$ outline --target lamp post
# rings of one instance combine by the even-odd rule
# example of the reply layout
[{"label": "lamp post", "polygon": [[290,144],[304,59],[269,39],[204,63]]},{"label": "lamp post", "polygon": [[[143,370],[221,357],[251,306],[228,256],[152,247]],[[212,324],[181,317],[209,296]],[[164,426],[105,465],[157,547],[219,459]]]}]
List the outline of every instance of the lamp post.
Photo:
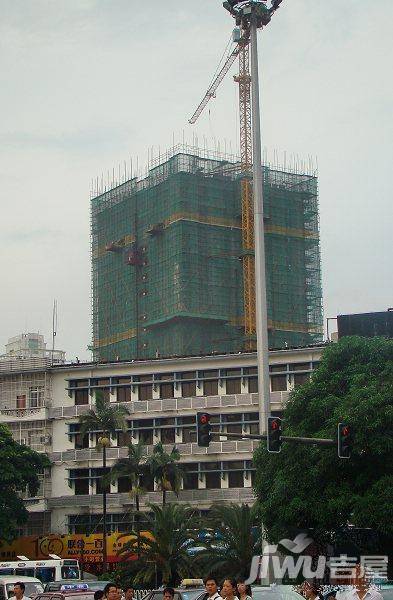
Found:
[{"label": "lamp post", "polygon": [[[103,556],[103,567],[102,572],[105,573],[107,572],[107,497],[106,482],[104,479],[103,484],[102,494],[103,498]],[[105,435],[98,438],[98,444],[102,447],[103,461],[103,470],[105,476],[106,462],[106,451],[110,444],[110,438]]]}]

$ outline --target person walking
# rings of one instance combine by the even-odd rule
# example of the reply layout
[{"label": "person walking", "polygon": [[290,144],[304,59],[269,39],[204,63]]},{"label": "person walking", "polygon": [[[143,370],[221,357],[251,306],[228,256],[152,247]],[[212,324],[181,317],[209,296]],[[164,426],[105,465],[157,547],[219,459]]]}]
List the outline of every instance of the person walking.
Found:
[{"label": "person walking", "polygon": [[226,600],[239,600],[236,594],[237,594],[237,585],[236,580],[228,578],[223,581],[223,583],[221,587],[221,593],[222,597]]},{"label": "person walking", "polygon": [[222,596],[221,598],[219,591],[218,593],[218,582],[216,577],[212,575],[208,575],[210,576],[206,577],[204,582],[205,584],[205,588],[208,595],[208,598],[205,600],[222,600]]},{"label": "person walking", "polygon": [[30,598],[24,595],[25,589],[25,584],[22,582],[16,582],[14,585],[13,591],[14,593],[14,597],[18,600],[31,600]]},{"label": "person walking", "polygon": [[252,600],[252,594],[251,587],[250,585],[245,583],[245,579],[244,578],[240,578],[237,582],[237,588],[238,596],[239,600]]},{"label": "person walking", "polygon": [[163,600],[174,600],[175,590],[171,587],[165,587],[163,591]]}]

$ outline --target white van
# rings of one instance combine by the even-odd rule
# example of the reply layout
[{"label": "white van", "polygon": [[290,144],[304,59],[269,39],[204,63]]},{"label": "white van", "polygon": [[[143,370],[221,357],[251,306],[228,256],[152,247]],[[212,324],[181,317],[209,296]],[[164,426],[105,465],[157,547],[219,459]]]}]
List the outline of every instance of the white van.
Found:
[{"label": "white van", "polygon": [[45,590],[42,583],[38,578],[24,576],[12,575],[0,575],[0,600],[7,600],[14,596],[13,588],[16,582],[23,582],[25,585],[25,590],[24,595],[31,598],[31,597],[41,593]]}]

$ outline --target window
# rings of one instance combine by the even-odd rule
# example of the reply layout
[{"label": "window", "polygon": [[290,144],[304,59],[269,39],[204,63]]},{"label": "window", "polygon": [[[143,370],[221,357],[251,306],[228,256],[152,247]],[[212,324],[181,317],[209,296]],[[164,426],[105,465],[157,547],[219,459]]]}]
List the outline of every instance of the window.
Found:
[{"label": "window", "polygon": [[124,387],[122,386],[117,388],[117,401],[120,402],[130,402],[131,400],[131,388],[126,386]]},{"label": "window", "polygon": [[118,493],[127,493],[131,491],[132,484],[131,483],[130,479],[127,477],[120,477],[117,482],[118,484]]},{"label": "window", "polygon": [[173,377],[174,379],[173,373],[169,373],[171,374],[161,374],[159,377],[160,380],[170,380],[166,383],[161,383],[160,386],[160,398],[165,399],[174,397],[174,388]]},{"label": "window", "polygon": [[226,376],[231,378],[226,380],[226,394],[241,394],[241,369],[227,369],[226,372]]},{"label": "window", "polygon": [[25,409],[26,407],[26,395],[24,394],[22,395],[17,395],[16,400],[16,408],[19,409]]},{"label": "window", "polygon": [[286,372],[287,370],[287,365],[285,364],[280,364],[276,365],[270,365],[269,368],[270,372],[274,373],[281,372]]},{"label": "window", "polygon": [[248,380],[248,392],[251,393],[258,393],[258,378],[256,377],[249,377]]},{"label": "window", "polygon": [[175,443],[175,418],[163,418],[158,420],[159,424],[161,428],[161,442],[164,444],[171,444]]},{"label": "window", "polygon": [[195,431],[196,433],[196,421],[194,416],[189,416],[185,417],[181,417],[181,422],[183,426],[181,429],[182,435],[182,443],[190,443],[196,440]]},{"label": "window", "polygon": [[96,494],[101,494],[105,491],[107,492],[105,493],[110,493],[110,485],[105,478],[108,474],[109,472],[109,468],[103,469],[105,468],[98,468],[93,470],[94,476],[96,480]]},{"label": "window", "polygon": [[[222,416],[224,422],[227,423],[226,428],[226,432],[228,433],[232,433],[241,434],[242,432],[242,427],[241,423],[242,419],[242,414],[240,413],[238,414],[227,414]],[[235,423],[237,424],[232,424]]]},{"label": "window", "polygon": [[[90,515],[82,514],[76,515],[68,515],[68,533],[72,534],[75,533],[79,534],[102,533],[102,528],[103,518],[102,514],[92,514]],[[107,529],[109,533],[117,531],[120,532],[128,532],[134,528],[133,518],[130,513],[107,513]]]},{"label": "window", "polygon": [[29,407],[32,408],[36,408],[42,406],[43,402],[43,399],[44,391],[42,387],[33,387],[29,388]]},{"label": "window", "polygon": [[219,462],[211,462],[207,463],[201,463],[201,468],[205,473],[205,480],[207,489],[217,489],[221,488],[221,466]]},{"label": "window", "polygon": [[119,447],[124,446],[128,446],[131,442],[131,435],[130,431],[121,431],[117,433],[117,444]]},{"label": "window", "polygon": [[153,442],[153,419],[144,419],[142,420],[138,420],[134,422],[134,426],[139,432],[139,440],[141,440],[147,445],[151,445]]},{"label": "window", "polygon": [[70,382],[70,387],[88,387],[89,383],[90,382],[86,379],[87,380],[74,380]]},{"label": "window", "polygon": [[227,379],[226,384],[226,393],[229,394],[240,394],[241,392],[241,378],[235,379]]},{"label": "window", "polygon": [[75,390],[75,405],[84,405],[89,404],[89,399],[88,390]]},{"label": "window", "polygon": [[87,478],[85,479],[75,479],[74,482],[74,491],[75,495],[88,495],[89,493],[89,479]]},{"label": "window", "polygon": [[310,370],[310,363],[308,362],[306,363],[298,363],[290,364],[290,370],[293,371],[299,371]]},{"label": "window", "polygon": [[[138,400],[143,401],[152,399],[153,395],[153,387],[152,383],[140,385],[142,384],[138,385]],[[151,375],[143,375],[145,376],[134,377],[134,381],[145,382],[152,382],[153,376]]]},{"label": "window", "polygon": [[196,372],[194,371],[192,372],[184,372],[180,374],[182,380],[186,380],[190,379],[190,381],[182,381],[182,397],[189,397],[196,396]]},{"label": "window", "polygon": [[104,402],[109,402],[110,400],[110,388],[100,388],[95,390],[96,396],[97,397],[98,395],[102,395],[102,398],[106,401]]},{"label": "window", "polygon": [[294,375],[294,386],[295,388],[300,386],[304,384],[309,381],[310,377],[310,373],[300,373]]},{"label": "window", "polygon": [[71,469],[69,473],[69,482],[72,487],[73,484],[75,495],[82,495],[89,494],[89,469],[85,468],[80,469]]},{"label": "window", "polygon": [[287,376],[285,375],[273,375],[275,376],[271,376],[271,390],[272,392],[277,391],[286,391],[287,389]]},{"label": "window", "polygon": [[244,466],[243,461],[230,461],[225,464],[226,470],[228,470],[228,488],[235,488],[244,487]]},{"label": "window", "polygon": [[204,379],[204,383],[203,388],[205,396],[218,395],[218,377],[219,373],[218,370],[210,370],[208,371],[202,371],[202,375]]},{"label": "window", "polygon": [[74,443],[75,449],[84,449],[89,448],[89,434],[87,433],[84,435],[78,432],[75,436]]},{"label": "window", "polygon": [[187,490],[198,489],[198,463],[192,464],[182,464],[183,474],[183,489]]},{"label": "window", "polygon": [[244,419],[246,424],[249,423],[250,434],[259,434],[259,414],[256,412],[252,413],[247,413],[244,415]]}]

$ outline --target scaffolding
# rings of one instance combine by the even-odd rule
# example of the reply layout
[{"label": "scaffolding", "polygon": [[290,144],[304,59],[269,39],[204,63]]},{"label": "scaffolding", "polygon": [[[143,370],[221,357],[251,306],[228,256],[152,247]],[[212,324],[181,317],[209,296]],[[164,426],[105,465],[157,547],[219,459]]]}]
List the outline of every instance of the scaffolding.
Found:
[{"label": "scaffolding", "polygon": [[[96,360],[109,360],[241,351],[246,348],[243,271],[244,253],[251,254],[243,241],[241,187],[244,183],[244,170],[241,161],[216,153],[212,155],[194,148],[177,146],[151,164],[147,175],[140,179],[133,177],[111,189],[97,188],[91,202],[93,346]],[[264,171],[264,189],[269,345],[274,348],[320,342],[322,335],[322,305],[319,238],[317,180],[313,173],[293,173],[265,166]]]}]

